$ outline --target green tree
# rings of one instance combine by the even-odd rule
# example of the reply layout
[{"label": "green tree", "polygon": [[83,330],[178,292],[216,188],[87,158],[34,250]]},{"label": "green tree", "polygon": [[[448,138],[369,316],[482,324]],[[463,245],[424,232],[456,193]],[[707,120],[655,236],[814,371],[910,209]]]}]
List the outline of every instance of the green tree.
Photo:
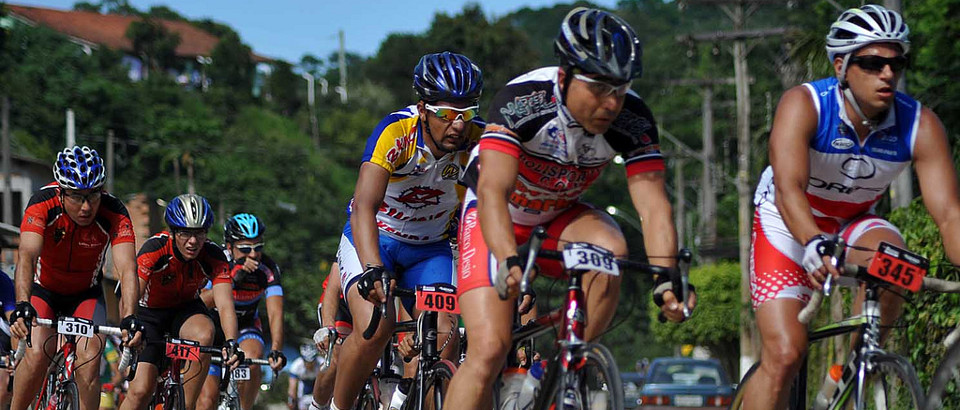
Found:
[{"label": "green tree", "polygon": [[181,40],[179,34],[167,30],[159,19],[149,16],[144,16],[140,20],[131,22],[126,31],[125,36],[132,41],[134,54],[138,56],[149,71],[155,74],[161,74],[167,69],[177,67],[176,49]]},{"label": "green tree", "polygon": [[[654,322],[651,327],[657,339],[663,343],[682,344],[692,344],[707,347],[715,357],[719,358],[730,375],[738,374],[739,340],[740,282],[739,265],[731,262],[722,262],[717,264],[705,265],[693,268],[690,273],[690,281],[700,290],[697,294],[699,308],[695,309],[690,319],[680,324]],[[650,317],[655,318],[659,311],[650,301]]]}]

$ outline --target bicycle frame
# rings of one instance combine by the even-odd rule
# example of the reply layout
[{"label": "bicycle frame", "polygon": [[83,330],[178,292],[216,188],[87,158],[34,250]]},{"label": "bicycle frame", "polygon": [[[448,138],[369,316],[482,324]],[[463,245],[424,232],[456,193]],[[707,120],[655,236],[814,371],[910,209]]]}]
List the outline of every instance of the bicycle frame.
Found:
[{"label": "bicycle frame", "polygon": [[[51,363],[57,367],[48,373],[46,380],[41,389],[37,397],[35,408],[43,408],[47,410],[54,410],[56,406],[61,400],[60,396],[63,392],[62,387],[66,382],[74,379],[75,364],[76,340],[75,336],[71,335],[64,335],[64,341],[57,353],[53,356],[61,355],[63,358],[63,364]],[[57,397],[59,400],[48,400],[53,397]],[[55,391],[48,391],[51,387]]]}]

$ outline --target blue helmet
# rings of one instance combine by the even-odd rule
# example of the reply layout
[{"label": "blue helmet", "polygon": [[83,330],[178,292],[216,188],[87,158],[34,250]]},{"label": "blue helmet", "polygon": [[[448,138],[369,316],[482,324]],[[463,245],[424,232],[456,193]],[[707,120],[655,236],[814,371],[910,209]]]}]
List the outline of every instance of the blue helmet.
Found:
[{"label": "blue helmet", "polygon": [[172,229],[209,229],[213,222],[213,213],[210,205],[204,197],[194,194],[183,194],[176,197],[168,203],[165,212],[165,220],[168,226]]},{"label": "blue helmet", "polygon": [[265,231],[265,226],[261,220],[253,214],[245,213],[241,213],[235,215],[228,219],[224,226],[224,239],[225,243],[232,243],[238,240],[247,239],[254,239],[263,235]]},{"label": "blue helmet", "polygon": [[555,41],[555,50],[563,65],[576,67],[585,72],[625,82],[642,76],[642,47],[636,34],[626,21],[616,15],[602,10],[579,7],[569,12],[563,20],[561,28]]},{"label": "blue helmet", "polygon": [[102,159],[96,151],[86,146],[76,146],[66,148],[58,154],[57,159],[53,167],[54,177],[60,187],[70,189],[79,190],[103,187],[105,179],[105,172]]},{"label": "blue helmet", "polygon": [[459,102],[473,102],[479,99],[482,91],[483,83],[482,73],[479,67],[464,55],[444,51],[443,53],[426,54],[420,59],[414,71],[413,87],[422,100],[430,102],[442,101]]}]

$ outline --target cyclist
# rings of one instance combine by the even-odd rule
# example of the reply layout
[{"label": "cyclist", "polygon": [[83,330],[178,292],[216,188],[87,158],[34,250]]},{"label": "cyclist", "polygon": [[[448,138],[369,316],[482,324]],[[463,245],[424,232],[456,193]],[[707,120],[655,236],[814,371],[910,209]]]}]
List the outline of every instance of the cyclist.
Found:
[{"label": "cyclist", "polygon": [[[159,370],[164,357],[165,334],[198,342],[206,347],[214,340],[214,328],[206,307],[199,297],[199,291],[208,279],[213,282],[212,289],[215,305],[222,315],[221,320],[227,340],[224,344],[223,356],[228,358],[227,365],[233,367],[245,357],[236,340],[238,335],[229,267],[222,249],[206,237],[213,220],[213,213],[207,200],[196,194],[183,194],[169,201],[163,217],[170,230],[158,233],[143,243],[137,258],[140,294],[139,305],[147,341],[139,355],[135,374],[120,410],[137,410],[145,408],[153,396],[157,385]],[[183,389],[186,406],[190,410],[195,408],[203,379],[200,375],[209,369],[209,355],[203,354],[200,363],[189,365],[185,369]]]},{"label": "cyclist", "polygon": [[[3,308],[3,314],[0,320],[0,356],[6,357],[9,364],[12,359],[11,351],[13,344],[10,335],[9,320],[15,308],[15,297],[14,286],[11,278],[4,272],[0,271],[0,302]],[[0,408],[4,409],[9,408],[11,397],[10,393],[6,387],[11,382],[9,378],[13,371],[13,367],[5,369],[0,369]]]},{"label": "cyclist", "polygon": [[[456,183],[467,163],[468,151],[480,136],[484,124],[477,118],[478,104],[483,82],[480,68],[463,55],[447,52],[423,55],[414,69],[413,86],[419,96],[418,103],[392,113],[380,122],[368,140],[353,198],[349,207],[350,218],[344,229],[337,255],[345,297],[358,329],[365,329],[376,305],[386,302],[379,279],[382,272],[401,272],[396,282],[409,289],[419,284],[452,283],[453,255],[447,238],[451,221],[463,193]],[[392,309],[371,340],[364,340],[358,331],[347,337],[340,352],[342,362],[352,364],[338,369],[335,386],[334,408],[350,408],[364,382],[376,365],[379,356],[369,353],[383,350],[392,335],[395,314]],[[444,313],[440,323],[440,345],[444,344],[454,320]],[[454,339],[442,353],[445,358],[454,359],[456,343]],[[412,300],[403,300],[405,308],[415,316]]]},{"label": "cyclist", "polygon": [[[881,240],[902,248],[905,242],[895,225],[875,215],[872,210],[894,178],[913,161],[927,209],[940,229],[947,255],[954,263],[960,262],[960,204],[955,173],[945,130],[936,114],[903,93],[896,92],[897,83],[907,65],[909,29],[899,13],[873,4],[845,11],[828,31],[826,50],[836,76],[793,87],[781,97],[770,138],[770,165],[764,172],[755,195],[751,274],[752,301],[762,340],[761,364],[757,376],[747,382],[745,408],[758,409],[784,408],[789,384],[799,370],[807,348],[806,327],[798,322],[797,315],[810,298],[813,289],[820,289],[826,276],[839,274],[824,255],[838,235],[850,244],[875,249]],[[898,317],[902,300],[890,291],[881,295],[881,318],[887,325]],[[866,266],[874,252],[850,250],[845,260]]]},{"label": "cyclist", "polygon": [[[608,215],[580,201],[581,193],[598,178],[605,165],[618,153],[625,159],[629,192],[642,220],[646,250],[650,255],[676,255],[677,247],[676,234],[664,185],[664,162],[660,151],[653,116],[642,99],[630,91],[631,80],[641,75],[641,46],[633,30],[619,17],[598,9],[576,8],[565,16],[555,46],[562,66],[537,69],[514,79],[495,96],[482,139],[472,158],[464,182],[471,187],[464,202],[459,239],[460,255],[458,289],[462,315],[469,337],[466,359],[450,383],[447,401],[467,409],[491,408],[493,383],[511,349],[511,327],[522,270],[516,243],[525,241],[536,224],[546,226],[550,237],[544,248],[556,250],[562,241],[582,241],[597,244],[621,256],[627,255],[626,241],[618,226]],[[591,272],[583,277],[590,320],[585,332],[588,339],[596,339],[609,324],[618,302],[620,278]],[[683,311],[668,288],[668,278],[659,278],[657,299],[668,319],[681,320]],[[493,286],[498,269],[509,270],[508,289],[511,299],[502,302]],[[563,271],[558,263],[540,263],[541,273],[558,277]],[[655,261],[663,266],[674,264],[672,257]]]},{"label": "cyclist", "polygon": [[[283,291],[280,281],[280,270],[277,264],[264,253],[264,238],[265,226],[261,219],[249,213],[240,213],[229,218],[224,227],[224,240],[227,253],[231,263],[231,275],[233,279],[233,295],[239,331],[238,343],[248,357],[258,358],[262,356],[265,344],[258,309],[261,300],[265,300],[268,314],[272,347],[268,358],[273,369],[278,371],[286,365],[286,359],[281,351],[283,340]],[[204,409],[215,409],[219,396],[219,387],[222,369],[219,365],[211,364],[197,408]],[[259,392],[262,374],[260,366],[250,366],[250,381],[240,381],[238,386],[242,408],[249,409],[253,407]],[[213,298],[209,282],[206,288],[200,295],[208,307],[213,307]],[[213,318],[217,334],[215,345],[222,343],[223,336],[218,313]]]},{"label": "cyclist", "polygon": [[288,386],[288,396],[287,407],[291,410],[308,410],[314,400],[313,395],[313,390],[319,375],[320,361],[317,356],[318,352],[317,347],[313,344],[302,344],[299,349],[300,357],[293,361],[290,367],[290,376]]},{"label": "cyclist", "polygon": [[[124,340],[131,346],[139,345],[140,337],[135,331],[132,340],[129,330],[140,330],[140,322],[135,314],[137,290],[133,284],[136,272],[134,232],[127,210],[121,201],[103,190],[105,180],[103,162],[96,151],[87,147],[73,146],[59,152],[53,168],[55,182],[47,185],[32,196],[21,223],[19,254],[15,277],[16,308],[12,316],[11,334],[21,340],[32,334],[31,345],[15,373],[14,391],[11,408],[17,410],[26,409],[37,395],[56,349],[57,343],[45,343],[55,334],[53,329],[42,327],[28,328],[36,317],[54,319],[58,316],[71,316],[91,320],[97,324],[105,324],[106,317],[101,280],[106,248],[111,245],[114,266],[123,281],[129,284],[125,287],[121,326],[124,330]],[[97,409],[100,392],[98,376],[103,338],[98,334],[77,345],[78,366],[75,374],[82,410]]]},{"label": "cyclist", "polygon": [[[341,290],[338,264],[334,262],[328,275],[323,284],[324,291],[318,304],[318,313],[321,327],[333,326],[337,329],[338,333],[344,337],[353,332],[353,319],[343,299],[343,294]],[[335,344],[331,345],[329,338],[324,343],[316,345],[321,352],[326,352],[327,349],[334,349],[331,355],[327,370],[318,375],[312,390],[313,399],[311,410],[329,410],[329,404],[332,398],[340,347]]]}]

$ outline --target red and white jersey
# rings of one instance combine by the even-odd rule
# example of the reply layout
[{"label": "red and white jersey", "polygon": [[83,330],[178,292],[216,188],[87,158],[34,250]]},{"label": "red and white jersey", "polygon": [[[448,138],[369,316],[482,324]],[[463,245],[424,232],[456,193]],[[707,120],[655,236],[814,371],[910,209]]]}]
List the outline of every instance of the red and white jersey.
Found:
[{"label": "red and white jersey", "polygon": [[[514,223],[530,226],[547,223],[575,205],[586,190],[601,174],[614,156],[621,155],[625,162],[628,176],[644,172],[664,170],[664,162],[659,147],[658,133],[652,113],[640,97],[631,92],[626,96],[623,108],[606,133],[599,135],[590,134],[574,119],[563,103],[557,80],[558,67],[548,67],[532,71],[514,79],[495,96],[479,146],[475,148],[463,182],[474,189],[476,182],[479,150],[491,149],[509,154],[519,159],[519,173],[515,188],[510,198],[509,210]],[[473,198],[472,192],[467,194],[467,198]]]},{"label": "red and white jersey", "polygon": [[[891,183],[912,161],[921,108],[920,103],[903,93],[896,93],[895,102],[885,119],[861,143],[845,111],[835,77],[804,84],[810,94],[818,113],[818,123],[817,134],[809,141],[809,177],[806,194],[818,225],[825,232],[835,233],[841,226],[858,216],[870,213]],[[771,206],[775,204],[775,193],[773,169],[769,165],[762,175],[755,194],[754,204],[758,206]]]}]

